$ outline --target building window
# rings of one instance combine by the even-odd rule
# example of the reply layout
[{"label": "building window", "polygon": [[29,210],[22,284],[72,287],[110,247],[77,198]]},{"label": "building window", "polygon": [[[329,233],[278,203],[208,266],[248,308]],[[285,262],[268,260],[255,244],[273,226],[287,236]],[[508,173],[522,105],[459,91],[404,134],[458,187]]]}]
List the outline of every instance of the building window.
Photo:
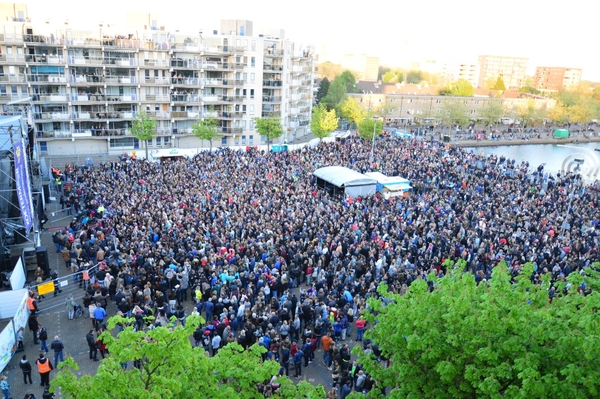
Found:
[{"label": "building window", "polygon": [[257,41],[253,40],[251,42],[251,50],[254,51],[256,50],[256,42]]},{"label": "building window", "polygon": [[247,75],[249,74],[246,73],[244,73],[242,74],[243,78],[243,82],[246,83],[247,83],[247,77],[248,79]]},{"label": "building window", "polygon": [[18,93],[17,86],[15,85],[11,85],[11,94],[13,95],[17,95]]},{"label": "building window", "polygon": [[251,115],[255,114],[254,113],[254,105],[249,105],[249,109],[248,107],[249,112],[247,112]]},{"label": "building window", "polygon": [[237,145],[235,146],[239,145],[239,136],[235,135],[234,136],[234,145]]},{"label": "building window", "polygon": [[248,58],[247,56],[243,56],[243,62],[247,67],[248,62]]},{"label": "building window", "polygon": [[251,73],[250,76],[250,81],[251,83],[255,82],[255,73]]},{"label": "building window", "polygon": [[[254,129],[254,121],[252,118],[249,122],[249,129],[252,130]],[[250,136],[251,138],[252,141],[252,136]]]},{"label": "building window", "polygon": [[6,86],[4,85],[0,85],[0,95],[6,95],[7,91],[6,90]]},{"label": "building window", "polygon": [[408,99],[407,101],[408,103],[412,103],[413,100],[412,99]]},{"label": "building window", "polygon": [[255,57],[251,57],[251,67],[255,67],[256,59]]},{"label": "building window", "polygon": [[246,120],[242,120],[242,127],[245,131],[247,126],[247,122]]},{"label": "building window", "polygon": [[156,139],[156,146],[161,146],[162,144],[162,138],[157,136]]},{"label": "building window", "polygon": [[246,136],[243,135],[241,139],[241,143],[242,145],[246,145]]},{"label": "building window", "polygon": [[47,142],[44,141],[40,141],[39,143],[39,147],[41,152],[47,152],[48,150],[47,146]]},{"label": "building window", "polygon": [[254,144],[254,140],[253,137],[255,136],[251,135],[249,137],[249,144],[252,145]]},{"label": "building window", "polygon": [[221,145],[227,145],[227,137],[225,136],[223,136],[221,140]]},{"label": "building window", "polygon": [[255,94],[254,95],[255,90],[254,89],[250,89],[250,98],[253,99]]}]

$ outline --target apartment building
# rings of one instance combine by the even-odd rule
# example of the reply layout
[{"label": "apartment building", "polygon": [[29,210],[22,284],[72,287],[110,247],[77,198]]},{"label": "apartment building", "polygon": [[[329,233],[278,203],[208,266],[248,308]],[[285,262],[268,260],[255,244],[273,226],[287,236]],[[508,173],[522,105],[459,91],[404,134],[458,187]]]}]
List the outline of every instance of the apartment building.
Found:
[{"label": "apartment building", "polygon": [[341,65],[343,69],[351,70],[355,73],[358,80],[377,81],[379,69],[379,57],[372,56],[368,56],[364,54],[345,54],[342,58]]},{"label": "apartment building", "polygon": [[218,120],[221,145],[258,145],[264,141],[254,127],[254,117],[279,118],[285,132],[280,141],[289,141],[307,135],[312,103],[313,49],[285,39],[263,34],[253,35],[254,28],[251,21],[222,21],[221,31],[186,33],[164,29],[153,17],[133,18],[127,20],[139,21],[140,25],[121,28],[100,24],[89,31],[70,30],[67,25],[36,24],[27,17],[26,9],[18,8],[22,13],[15,16],[12,10],[0,7],[1,19],[6,21],[0,35],[0,102],[5,110],[13,102],[26,100],[32,108],[40,154],[117,154],[143,147],[130,133],[132,121],[140,110],[145,110],[157,119],[157,136],[149,144],[150,149],[171,148],[195,148],[207,145],[193,135],[192,126],[198,119],[213,117]]},{"label": "apartment building", "polygon": [[572,90],[577,89],[581,80],[582,69],[577,68],[555,67],[536,67],[536,71],[534,77],[534,87],[541,91],[555,92],[565,90]]},{"label": "apartment building", "polygon": [[527,58],[501,56],[483,55],[478,57],[479,63],[479,70],[478,83],[477,87],[481,88],[485,87],[486,81],[491,78],[493,79],[502,78],[508,90],[516,90],[525,84],[526,73],[528,62]]},{"label": "apartment building", "polygon": [[[555,106],[556,100],[548,98],[534,97],[528,97],[519,93],[515,93],[523,96],[517,98],[512,95],[500,98],[490,97],[463,97],[441,96],[431,93],[437,91],[437,88],[425,87],[418,85],[406,85],[411,87],[404,87],[392,84],[380,84],[376,82],[359,82],[363,92],[348,95],[355,98],[366,110],[376,110],[385,105],[388,112],[386,123],[397,126],[412,125],[418,122],[425,124],[438,124],[442,122],[444,113],[449,103],[460,102],[470,120],[476,120],[481,117],[482,110],[493,103],[501,103],[505,110],[505,115],[514,118],[520,108],[525,108],[531,106],[541,110],[548,110]],[[515,94],[513,91],[508,94]]]},{"label": "apartment building", "polygon": [[459,63],[446,63],[443,68],[442,73],[446,82],[454,82],[460,79],[467,80],[473,87],[477,87],[479,83],[479,64]]}]

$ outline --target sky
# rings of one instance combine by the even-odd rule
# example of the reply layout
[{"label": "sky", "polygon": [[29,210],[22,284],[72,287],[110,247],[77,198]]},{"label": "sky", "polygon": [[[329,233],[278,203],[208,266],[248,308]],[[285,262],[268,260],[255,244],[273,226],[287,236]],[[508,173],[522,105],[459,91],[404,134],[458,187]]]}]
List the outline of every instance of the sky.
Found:
[{"label": "sky", "polygon": [[296,1],[232,0],[223,1],[169,2],[153,0],[115,0],[64,2],[56,2],[45,0],[25,0],[30,17],[36,21],[50,20],[60,22],[68,18],[70,25],[97,26],[97,22],[119,24],[125,22],[125,14],[130,11],[159,13],[159,24],[169,30],[178,29],[182,32],[211,31],[219,28],[220,19],[245,19],[253,21],[255,36],[262,29],[283,28],[287,39],[327,49],[328,58],[336,62],[342,54],[349,53],[379,56],[381,65],[402,66],[425,60],[448,61],[476,63],[478,55],[499,55],[525,57],[529,58],[529,73],[533,74],[536,66],[558,66],[583,68],[583,79],[600,82],[600,54],[593,42],[598,35],[596,16],[600,7],[592,0],[571,0],[562,3],[527,0],[506,0],[498,3],[478,0],[427,0],[404,2],[389,0],[372,0],[368,2],[309,0]]}]

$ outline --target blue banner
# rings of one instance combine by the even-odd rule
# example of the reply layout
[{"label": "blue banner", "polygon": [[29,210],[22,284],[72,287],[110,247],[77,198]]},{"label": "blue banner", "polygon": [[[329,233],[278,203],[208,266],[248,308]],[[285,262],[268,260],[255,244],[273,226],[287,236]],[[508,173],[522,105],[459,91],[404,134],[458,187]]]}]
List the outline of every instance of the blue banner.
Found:
[{"label": "blue banner", "polygon": [[13,144],[14,152],[15,178],[17,194],[24,225],[27,233],[30,231],[33,225],[33,212],[31,188],[29,180],[27,165],[27,156],[23,142],[22,140]]}]

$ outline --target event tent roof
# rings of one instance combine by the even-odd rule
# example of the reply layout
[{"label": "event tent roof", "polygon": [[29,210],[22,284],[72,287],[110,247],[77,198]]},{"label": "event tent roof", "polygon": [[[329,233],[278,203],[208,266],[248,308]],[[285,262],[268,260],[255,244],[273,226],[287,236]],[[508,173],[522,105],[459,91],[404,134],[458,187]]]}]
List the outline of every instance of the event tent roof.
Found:
[{"label": "event tent roof", "polygon": [[338,187],[345,187],[367,185],[374,185],[378,182],[376,180],[348,168],[339,166],[330,166],[316,169],[313,175],[332,184]]}]

